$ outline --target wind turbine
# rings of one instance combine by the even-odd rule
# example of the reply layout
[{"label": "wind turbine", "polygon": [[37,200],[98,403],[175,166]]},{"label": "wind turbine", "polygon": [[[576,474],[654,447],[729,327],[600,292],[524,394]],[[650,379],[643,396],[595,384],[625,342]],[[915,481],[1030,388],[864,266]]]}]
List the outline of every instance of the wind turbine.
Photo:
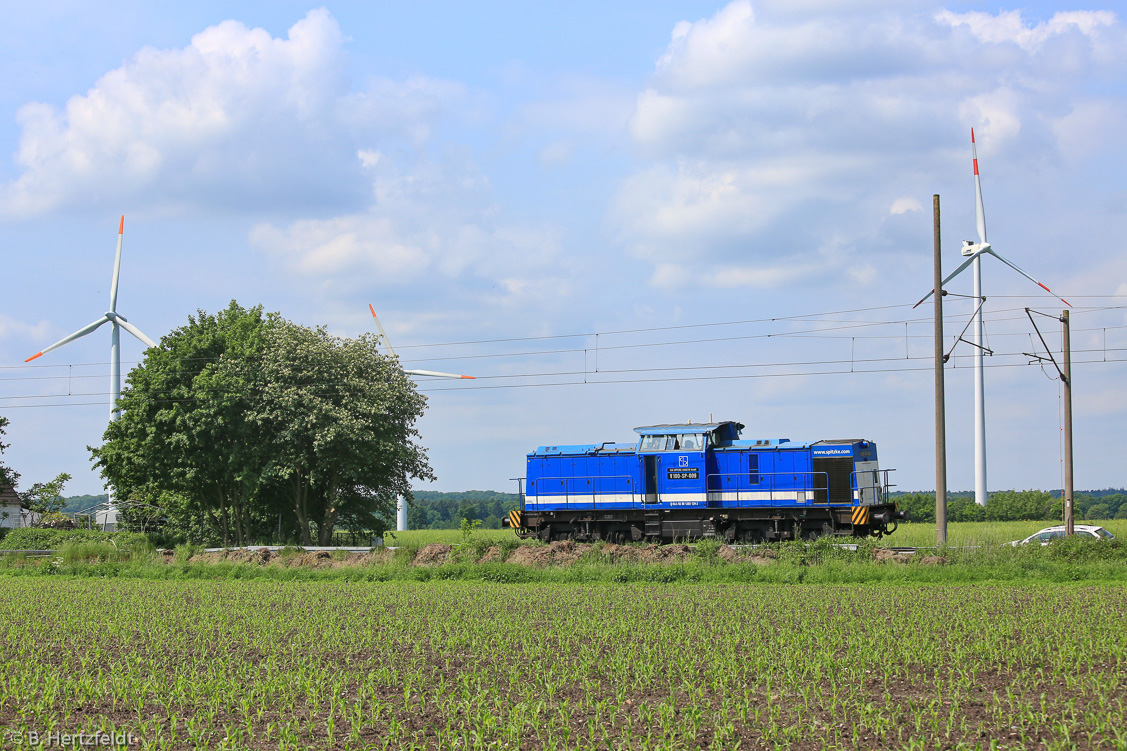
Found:
[{"label": "wind turbine", "polygon": [[[24,362],[29,362],[84,336],[91,333],[107,323],[111,323],[110,378],[110,418],[111,422],[117,419],[119,415],[117,404],[120,394],[120,329],[124,329],[149,347],[157,346],[151,339],[117,312],[117,298],[123,235],[124,215],[122,215],[119,227],[113,275],[111,284],[109,310],[93,322],[28,358]],[[107,509],[114,510],[112,487],[109,491]]]},{"label": "wind turbine", "polygon": [[[989,254],[1054,296],[1049,288],[1016,265],[996,252],[988,242],[974,132],[972,127],[971,132],[973,169],[976,199],[976,225],[979,243],[964,240],[961,252],[967,259],[942,281],[943,286],[969,266],[973,264],[973,293],[976,305],[971,324],[974,352],[975,438],[975,503],[985,507],[987,496],[984,397],[982,308],[985,301],[981,286],[981,259],[984,254]],[[913,307],[917,307],[934,294],[933,289]],[[1068,307],[1072,305],[1062,298],[1058,298]]]},{"label": "wind turbine", "polygon": [[[428,377],[460,379],[475,379],[474,376],[456,374],[424,370],[415,370],[403,369],[404,374]],[[399,357],[395,353],[372,305],[368,305],[377,327],[381,341],[391,357],[395,358]],[[407,531],[407,510],[404,498],[400,496],[397,500],[397,531]]]}]

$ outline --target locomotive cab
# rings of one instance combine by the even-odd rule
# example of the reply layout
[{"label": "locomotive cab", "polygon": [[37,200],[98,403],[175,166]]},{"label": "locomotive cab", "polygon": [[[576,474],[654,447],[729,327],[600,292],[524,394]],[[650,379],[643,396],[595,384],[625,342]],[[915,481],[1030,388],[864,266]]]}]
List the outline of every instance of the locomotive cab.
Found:
[{"label": "locomotive cab", "polygon": [[707,495],[708,455],[714,439],[715,424],[696,425],[695,424],[647,426],[636,428],[639,438],[637,450],[643,484],[642,491],[643,503],[680,508],[707,508]]}]

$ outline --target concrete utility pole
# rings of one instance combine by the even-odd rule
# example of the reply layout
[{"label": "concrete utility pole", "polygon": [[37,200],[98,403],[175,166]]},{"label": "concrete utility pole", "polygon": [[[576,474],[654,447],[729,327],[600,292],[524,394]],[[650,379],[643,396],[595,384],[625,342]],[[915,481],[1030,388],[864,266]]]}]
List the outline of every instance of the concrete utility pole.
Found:
[{"label": "concrete utility pole", "polygon": [[1063,387],[1064,415],[1064,480],[1065,486],[1064,523],[1066,536],[1074,535],[1074,491],[1073,466],[1072,401],[1070,326],[1069,310],[1064,310],[1059,320],[1062,324],[1062,363],[1058,365],[1033,318],[1031,308],[1025,310],[1048,356],[1047,358],[1035,353],[1023,353],[1041,362],[1047,359],[1052,362],[1057,371]]},{"label": "concrete utility pole", "polygon": [[944,293],[942,289],[940,213],[940,196],[936,193],[933,197],[933,221],[934,241],[933,245],[934,269],[934,333],[935,409],[936,473],[936,523],[937,545],[941,547],[947,544],[947,491],[945,429],[945,401],[942,300]]},{"label": "concrete utility pole", "polygon": [[1069,310],[1062,311],[1063,365],[1062,374],[1064,409],[1064,466],[1065,486],[1064,523],[1067,537],[1074,534],[1074,510],[1073,449],[1072,418],[1072,389],[1070,359],[1070,327]]}]

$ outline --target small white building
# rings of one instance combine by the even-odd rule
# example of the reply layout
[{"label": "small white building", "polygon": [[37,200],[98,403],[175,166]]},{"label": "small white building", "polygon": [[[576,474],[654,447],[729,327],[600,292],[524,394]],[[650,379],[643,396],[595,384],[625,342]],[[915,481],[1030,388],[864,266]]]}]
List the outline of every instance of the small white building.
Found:
[{"label": "small white building", "polygon": [[117,530],[119,508],[115,502],[107,501],[92,507],[85,512],[91,516],[94,528],[107,532],[116,532]]},{"label": "small white building", "polygon": [[0,485],[0,528],[12,529],[32,526],[37,523],[40,517],[38,513],[30,511],[22,507],[19,497],[10,485]]}]

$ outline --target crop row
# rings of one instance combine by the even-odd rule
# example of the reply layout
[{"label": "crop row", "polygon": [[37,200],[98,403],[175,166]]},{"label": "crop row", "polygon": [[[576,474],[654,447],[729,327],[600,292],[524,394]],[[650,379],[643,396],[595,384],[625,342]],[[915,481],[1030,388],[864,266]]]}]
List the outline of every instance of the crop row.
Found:
[{"label": "crop row", "polygon": [[1026,587],[552,586],[268,581],[202,582],[0,578],[0,723],[9,731],[127,731],[144,739],[145,748],[528,748],[946,748],[996,745],[1005,748],[1127,748],[1127,631],[1127,590],[1117,587]]}]

